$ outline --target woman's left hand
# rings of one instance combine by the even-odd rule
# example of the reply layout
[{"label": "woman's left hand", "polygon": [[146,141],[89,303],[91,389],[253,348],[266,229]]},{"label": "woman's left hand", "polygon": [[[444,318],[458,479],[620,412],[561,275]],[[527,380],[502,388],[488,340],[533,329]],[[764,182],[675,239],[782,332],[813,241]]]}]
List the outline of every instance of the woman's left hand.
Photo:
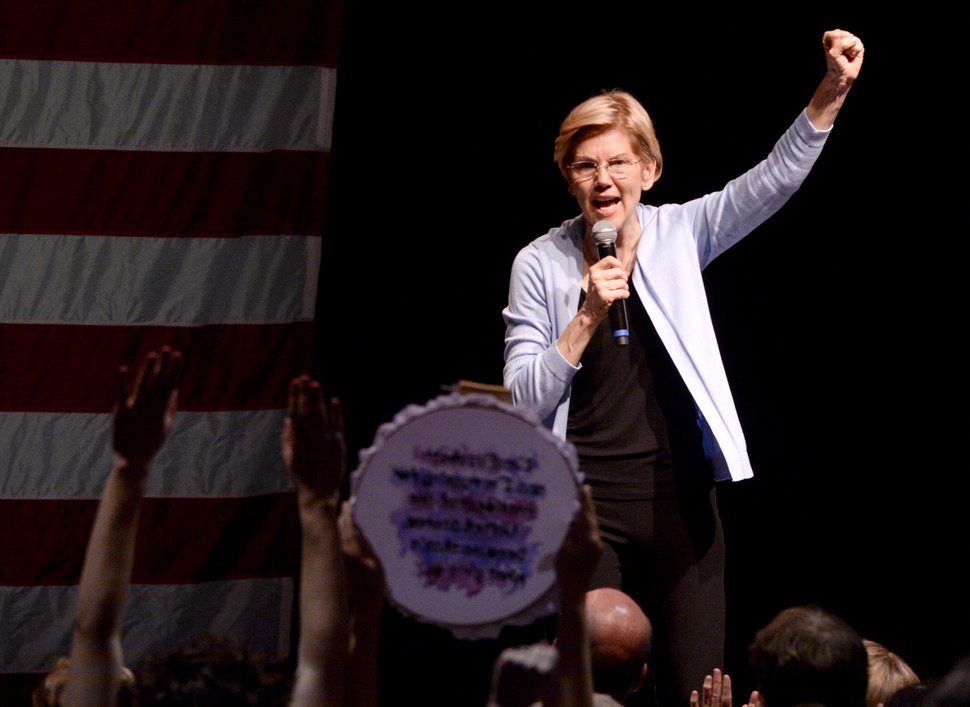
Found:
[{"label": "woman's left hand", "polygon": [[864,46],[861,40],[850,32],[839,29],[824,32],[822,43],[825,49],[828,75],[839,82],[852,82],[858,77],[864,58]]}]

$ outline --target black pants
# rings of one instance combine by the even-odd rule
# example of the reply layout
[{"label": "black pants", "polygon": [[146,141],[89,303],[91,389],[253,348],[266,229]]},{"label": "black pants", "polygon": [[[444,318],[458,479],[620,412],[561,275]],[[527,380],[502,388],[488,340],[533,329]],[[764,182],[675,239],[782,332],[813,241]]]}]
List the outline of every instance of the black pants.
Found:
[{"label": "black pants", "polygon": [[592,580],[591,588],[610,587],[620,589],[633,597],[641,606],[653,625],[653,645],[646,684],[626,704],[631,705],[656,705],[663,707],[687,705],[691,689],[700,690],[704,676],[717,667],[723,668],[725,637],[724,543],[714,488],[680,498],[641,500],[621,500],[597,498],[595,485],[593,494],[605,550]]}]

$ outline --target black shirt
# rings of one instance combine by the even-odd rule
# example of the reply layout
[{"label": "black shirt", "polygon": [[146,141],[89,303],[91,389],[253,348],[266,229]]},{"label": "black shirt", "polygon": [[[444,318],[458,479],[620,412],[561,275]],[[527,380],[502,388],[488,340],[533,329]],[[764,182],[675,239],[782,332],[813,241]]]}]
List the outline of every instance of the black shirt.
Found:
[{"label": "black shirt", "polygon": [[[685,475],[695,483],[702,479],[710,480],[709,466],[703,454],[702,440],[693,399],[661,341],[631,282],[631,295],[626,301],[630,328],[629,345],[624,348],[615,344],[608,317],[603,319],[581,358],[582,367],[572,380],[567,438],[576,447],[581,469],[597,496],[604,498],[662,498],[675,496]],[[705,469],[705,474],[695,474],[698,468]],[[585,291],[580,299],[580,307],[585,299]]]}]

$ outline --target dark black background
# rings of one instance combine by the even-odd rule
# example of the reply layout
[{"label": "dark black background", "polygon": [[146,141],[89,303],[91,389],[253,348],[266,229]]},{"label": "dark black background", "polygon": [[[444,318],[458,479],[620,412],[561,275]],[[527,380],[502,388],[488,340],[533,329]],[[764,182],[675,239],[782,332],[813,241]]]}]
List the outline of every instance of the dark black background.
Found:
[{"label": "dark black background", "polygon": [[[912,8],[894,15],[798,8],[802,19],[741,11],[664,8],[620,2],[526,18],[523,3],[437,8],[348,4],[339,70],[327,222],[317,315],[316,374],[344,402],[352,459],[404,405],[427,402],[460,378],[500,384],[508,273],[514,255],[525,243],[578,212],[551,159],[558,124],[572,106],[602,89],[621,87],[638,96],[653,116],[665,159],[664,173],[645,202],[681,202],[717,188],[763,158],[809,99],[825,68],[820,38],[827,28],[849,28],[866,42],[865,67],[812,174],[783,210],[708,268],[705,274],[717,333],[757,477],[718,488],[728,547],[729,646],[726,666],[740,686],[739,701],[750,687],[743,652],[755,630],[786,605],[817,602],[902,655],[923,677],[939,674],[970,647],[970,614],[965,603],[966,527],[962,478],[966,472],[963,356],[966,148],[956,99],[966,88],[955,18]],[[381,677],[386,693],[473,705],[497,645],[462,642],[389,613]]]}]

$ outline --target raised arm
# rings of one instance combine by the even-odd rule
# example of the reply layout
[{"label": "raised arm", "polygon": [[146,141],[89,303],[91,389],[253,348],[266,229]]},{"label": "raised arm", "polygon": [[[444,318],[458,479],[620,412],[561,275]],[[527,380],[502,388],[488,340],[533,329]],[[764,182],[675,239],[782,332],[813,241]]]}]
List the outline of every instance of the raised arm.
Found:
[{"label": "raised arm", "polygon": [[295,484],[299,516],[302,531],[298,658],[294,687],[290,703],[294,707],[342,706],[346,700],[349,630],[347,585],[338,529],[339,494],[346,463],[346,454],[341,406],[336,398],[325,407],[320,385],[303,374],[290,382],[288,411],[282,434],[282,453],[285,464]]},{"label": "raised arm", "polygon": [[377,675],[379,650],[379,635],[384,598],[385,579],[382,566],[366,539],[354,523],[348,502],[344,500],[338,520],[338,526],[347,575],[350,609],[350,620],[348,684],[353,685],[354,697],[353,704],[357,707],[377,707],[379,699]]},{"label": "raised arm", "polygon": [[141,502],[154,458],[172,428],[177,400],[177,386],[182,360],[181,352],[165,347],[146,357],[134,383],[130,382],[127,367],[119,368],[119,390],[114,410],[112,466],[98,508],[86,551],[79,584],[75,623],[64,703],[73,707],[115,705],[124,667],[121,645],[120,626],[134,559],[136,533]]},{"label": "raised arm", "polygon": [[589,486],[583,486],[580,495],[581,509],[571,525],[556,562],[557,578],[560,596],[556,635],[556,644],[559,654],[557,683],[562,707],[587,707],[592,704],[593,689],[591,656],[585,614],[585,599],[588,586],[602,551],[602,545]]},{"label": "raised arm", "polygon": [[822,43],[825,50],[826,66],[826,73],[816,90],[807,108],[808,117],[816,129],[825,130],[831,127],[848,93],[859,74],[863,63],[864,47],[861,40],[849,32],[839,29],[824,32]]}]

